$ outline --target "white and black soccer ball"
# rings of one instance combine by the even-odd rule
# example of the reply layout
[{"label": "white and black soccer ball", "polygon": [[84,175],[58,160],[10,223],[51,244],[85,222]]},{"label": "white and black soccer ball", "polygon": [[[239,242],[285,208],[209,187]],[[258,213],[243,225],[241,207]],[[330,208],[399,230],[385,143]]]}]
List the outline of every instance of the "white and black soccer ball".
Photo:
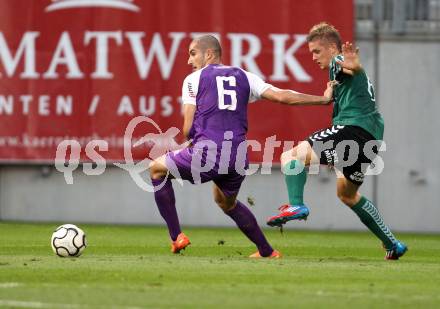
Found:
[{"label": "white and black soccer ball", "polygon": [[51,241],[51,245],[54,253],[61,257],[79,257],[87,245],[86,240],[86,236],[83,230],[75,225],[71,224],[65,224],[56,228],[52,235]]}]

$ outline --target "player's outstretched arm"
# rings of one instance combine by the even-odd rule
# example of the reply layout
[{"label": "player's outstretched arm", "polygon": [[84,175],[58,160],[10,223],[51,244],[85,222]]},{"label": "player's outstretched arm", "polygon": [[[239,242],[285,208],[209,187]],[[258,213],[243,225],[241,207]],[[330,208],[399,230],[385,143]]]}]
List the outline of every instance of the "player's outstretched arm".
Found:
[{"label": "player's outstretched arm", "polygon": [[275,87],[271,87],[262,93],[261,97],[268,100],[279,103],[283,104],[294,105],[322,105],[330,103],[332,99],[333,89],[333,83],[329,82],[323,96],[317,96],[300,93],[291,90],[285,89],[280,89]]},{"label": "player's outstretched arm", "polygon": [[362,70],[362,66],[360,60],[359,53],[359,49],[358,47],[354,47],[352,43],[347,41],[346,43],[342,45],[342,54],[344,58],[344,61],[337,61],[337,62],[343,69],[344,73],[346,73],[352,75]]}]

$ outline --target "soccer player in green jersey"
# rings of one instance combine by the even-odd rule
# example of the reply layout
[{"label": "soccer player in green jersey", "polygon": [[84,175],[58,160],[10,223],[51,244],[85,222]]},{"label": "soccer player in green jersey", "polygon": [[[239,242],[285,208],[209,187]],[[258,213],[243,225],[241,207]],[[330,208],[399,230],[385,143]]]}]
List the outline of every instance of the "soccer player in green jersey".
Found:
[{"label": "soccer player in green jersey", "polygon": [[310,212],[303,202],[303,193],[307,175],[305,167],[317,162],[335,167],[337,177],[337,196],[346,205],[360,218],[361,222],[381,240],[386,251],[385,259],[396,260],[407,251],[407,246],[396,239],[390,230],[385,224],[378,210],[373,203],[359,193],[359,188],[363,182],[365,172],[377,154],[379,146],[383,137],[384,125],[383,118],[377,109],[373,86],[361,65],[359,58],[358,49],[353,47],[352,43],[342,44],[339,32],[330,24],[323,22],[312,27],[307,38],[309,49],[313,56],[313,60],[323,69],[328,69],[330,81],[334,83],[333,96],[334,101],[332,126],[314,133],[307,140],[300,143],[292,149],[282,154],[281,159],[282,169],[284,173],[289,197],[289,204],[279,207],[280,213],[268,219],[269,226],[280,226],[290,220],[305,219]]}]

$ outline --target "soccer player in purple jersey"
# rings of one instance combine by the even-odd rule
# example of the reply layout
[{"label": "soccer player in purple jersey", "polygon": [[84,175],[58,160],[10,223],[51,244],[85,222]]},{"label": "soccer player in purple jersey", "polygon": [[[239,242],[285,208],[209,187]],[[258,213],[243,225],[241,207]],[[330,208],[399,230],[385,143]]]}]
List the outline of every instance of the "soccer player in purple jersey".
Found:
[{"label": "soccer player in purple jersey", "polygon": [[205,35],[193,40],[190,45],[188,64],[192,66],[194,72],[186,77],[183,83],[182,94],[184,120],[183,133],[191,142],[191,146],[178,151],[168,153],[153,161],[150,166],[150,174],[155,191],[155,200],[161,215],[167,224],[172,243],[171,248],[172,253],[178,253],[190,244],[189,238],[181,230],[175,205],[175,198],[171,180],[167,175],[171,173],[175,178],[180,178],[195,183],[213,182],[213,193],[216,204],[236,223],[239,228],[256,246],[258,251],[250,256],[255,258],[266,257],[277,258],[282,255],[270,246],[251,211],[236,198],[244,178],[247,165],[246,147],[239,147],[246,142],[247,124],[247,104],[260,98],[291,105],[308,104],[328,104],[332,96],[332,86],[328,84],[323,97],[303,94],[290,90],[281,90],[266,83],[256,75],[236,67],[221,65],[222,48],[215,36]]}]

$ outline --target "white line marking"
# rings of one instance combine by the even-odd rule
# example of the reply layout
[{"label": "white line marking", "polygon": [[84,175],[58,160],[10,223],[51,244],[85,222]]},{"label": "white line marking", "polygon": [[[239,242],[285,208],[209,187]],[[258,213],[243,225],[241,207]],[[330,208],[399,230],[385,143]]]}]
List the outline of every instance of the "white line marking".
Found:
[{"label": "white line marking", "polygon": [[4,283],[0,283],[0,288],[11,288],[16,287],[22,285],[21,283],[13,282],[2,282]]},{"label": "white line marking", "polygon": [[[0,307],[6,306],[14,308],[43,308],[47,309],[48,308],[61,309],[94,308],[109,308],[109,306],[105,305],[98,306],[94,305],[80,304],[82,305],[76,304],[67,304],[51,303],[35,301],[31,301],[9,300],[0,300]],[[121,309],[144,309],[143,307],[127,306],[113,306],[110,308]]]},{"label": "white line marking", "polygon": [[0,306],[7,306],[21,308],[64,308],[68,309],[77,308],[82,308],[78,305],[70,305],[62,304],[48,303],[32,301],[7,300],[0,300]]}]

